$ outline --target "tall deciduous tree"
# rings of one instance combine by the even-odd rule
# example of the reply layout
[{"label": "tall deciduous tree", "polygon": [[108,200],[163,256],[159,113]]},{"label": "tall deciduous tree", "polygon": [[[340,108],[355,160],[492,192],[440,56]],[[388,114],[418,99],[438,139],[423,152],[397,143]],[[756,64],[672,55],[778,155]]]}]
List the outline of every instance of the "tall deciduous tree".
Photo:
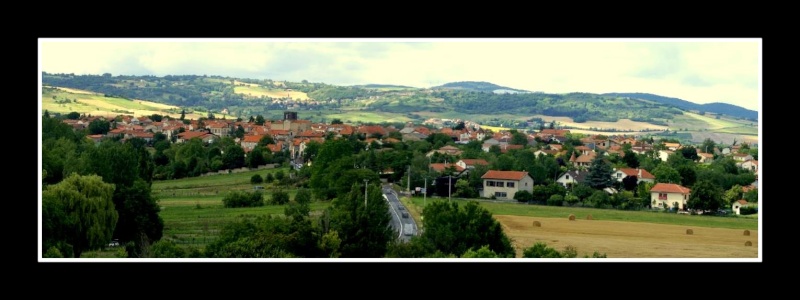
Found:
[{"label": "tall deciduous tree", "polygon": [[48,186],[42,193],[42,201],[43,243],[45,252],[49,247],[63,242],[72,246],[73,257],[80,257],[84,251],[101,248],[109,242],[115,229],[119,216],[112,200],[115,185],[103,182],[101,176],[93,175],[83,176],[73,173],[60,183]]},{"label": "tall deciduous tree", "polygon": [[470,201],[460,208],[457,202],[451,202],[436,200],[427,205],[423,214],[424,218],[425,231],[421,234],[419,243],[429,244],[429,247],[447,255],[461,256],[470,249],[476,250],[486,246],[500,257],[511,258],[515,257],[515,251],[508,236],[504,233],[501,224],[495,220],[490,212],[479,205],[477,201]]},{"label": "tall deciduous tree", "polygon": [[666,164],[659,164],[653,171],[652,173],[655,177],[655,181],[659,183],[672,183],[677,184],[681,182],[681,177],[679,172],[670,166]]},{"label": "tall deciduous tree", "polygon": [[383,198],[380,186],[376,185],[370,185],[365,193],[363,184],[353,184],[349,192],[341,195],[334,200],[328,210],[326,210],[322,220],[327,220],[327,224],[322,225],[324,234],[335,230],[341,240],[340,253],[341,257],[360,258],[371,258],[384,257],[390,242],[394,240],[395,233],[390,225],[391,216],[388,211],[388,205]]},{"label": "tall deciduous tree", "polygon": [[[622,161],[630,168],[638,168],[640,164],[639,160],[636,153],[629,149],[628,149],[624,151],[624,156],[622,157]],[[625,144],[628,145],[630,144]]]},{"label": "tall deciduous tree", "polygon": [[714,211],[721,208],[724,208],[723,191],[719,186],[706,179],[699,179],[691,189],[691,194],[687,204],[690,208],[698,210]]}]

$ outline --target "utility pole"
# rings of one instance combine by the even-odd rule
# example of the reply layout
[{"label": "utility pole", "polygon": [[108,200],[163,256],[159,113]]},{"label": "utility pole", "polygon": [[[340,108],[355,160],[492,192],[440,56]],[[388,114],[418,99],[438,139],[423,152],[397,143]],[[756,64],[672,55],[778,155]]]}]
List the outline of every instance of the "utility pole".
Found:
[{"label": "utility pole", "polygon": [[425,183],[423,193],[424,197],[423,208],[423,210],[426,205],[427,188],[427,175],[425,178]]},{"label": "utility pole", "polygon": [[365,210],[366,212],[367,204],[367,193],[368,179],[364,179],[365,185]]},{"label": "utility pole", "polygon": [[452,199],[451,191],[452,189],[452,175],[447,176],[449,177],[448,191],[449,201],[453,200]]},{"label": "utility pole", "polygon": [[411,173],[411,169],[409,164],[408,169],[408,177],[407,188],[407,192],[409,195],[410,197],[410,187]]}]

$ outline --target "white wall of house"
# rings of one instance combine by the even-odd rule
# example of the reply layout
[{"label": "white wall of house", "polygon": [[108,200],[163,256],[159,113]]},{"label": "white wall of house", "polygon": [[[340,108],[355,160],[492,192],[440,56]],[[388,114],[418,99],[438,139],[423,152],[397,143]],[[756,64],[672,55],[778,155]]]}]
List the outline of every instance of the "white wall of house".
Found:
[{"label": "white wall of house", "polygon": [[[518,181],[511,180],[491,179],[483,179],[483,196],[489,198],[494,196],[498,199],[513,199],[515,192],[522,190],[526,190],[532,193],[533,185],[533,179],[526,175],[522,180]],[[490,185],[490,181],[494,183],[494,186]],[[505,195],[501,194],[505,192]]]},{"label": "white wall of house", "polygon": [[732,204],[732,210],[734,214],[739,215],[740,215],[740,208],[743,206],[737,201]]},{"label": "white wall of house", "polygon": [[[678,210],[683,210],[689,198],[689,194],[671,193],[667,193],[651,192],[651,206],[654,200],[657,204],[652,207],[664,207],[665,202],[667,208],[673,208],[673,203],[678,202]],[[663,199],[664,194],[666,197],[666,199]]]},{"label": "white wall of house", "polygon": [[569,184],[573,184],[571,185],[577,184],[577,182],[573,176],[568,173],[566,173],[557,179],[557,183],[558,183],[565,187],[568,187]]}]

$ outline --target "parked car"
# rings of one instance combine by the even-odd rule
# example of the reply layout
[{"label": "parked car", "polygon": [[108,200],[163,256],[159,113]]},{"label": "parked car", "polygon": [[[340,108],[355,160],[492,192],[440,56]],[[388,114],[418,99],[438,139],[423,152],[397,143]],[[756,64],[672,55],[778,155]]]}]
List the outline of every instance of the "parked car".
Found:
[{"label": "parked car", "polygon": [[115,247],[119,246],[119,241],[115,239],[116,240],[113,240],[106,246],[111,247]]}]

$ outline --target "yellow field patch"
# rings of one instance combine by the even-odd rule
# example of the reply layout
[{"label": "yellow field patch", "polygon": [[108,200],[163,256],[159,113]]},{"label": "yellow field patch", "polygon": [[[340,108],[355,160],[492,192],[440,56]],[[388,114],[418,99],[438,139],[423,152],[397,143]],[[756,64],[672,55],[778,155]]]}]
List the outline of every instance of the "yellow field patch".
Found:
[{"label": "yellow field patch", "polygon": [[633,121],[629,119],[619,119],[618,121],[614,122],[589,121],[582,123],[576,123],[569,117],[558,117],[539,115],[532,116],[540,118],[545,122],[556,121],[559,125],[585,129],[588,130],[590,127],[602,129],[611,129],[640,131],[648,129],[655,130],[664,130],[668,128],[667,126],[656,125],[644,122]]},{"label": "yellow field patch", "polygon": [[83,90],[74,89],[62,87],[54,87],[54,88],[67,92],[75,94],[90,94],[92,95],[99,94],[94,92]]},{"label": "yellow field patch", "polygon": [[[606,254],[608,258],[758,258],[758,230],[750,230],[750,236],[743,235],[744,230],[649,223],[595,220],[586,220],[586,216],[576,214],[576,220],[571,221],[566,218],[546,218],[523,216],[495,215],[517,250],[517,257],[522,257],[523,249],[533,246],[537,242],[544,242],[550,247],[562,252],[567,245],[577,248],[579,258],[585,255],[591,256],[594,251]],[[536,228],[533,224],[534,221],[539,221],[541,226]],[[692,229],[693,235],[686,234],[687,229]],[[744,246],[747,241],[752,242],[752,246]]]}]

